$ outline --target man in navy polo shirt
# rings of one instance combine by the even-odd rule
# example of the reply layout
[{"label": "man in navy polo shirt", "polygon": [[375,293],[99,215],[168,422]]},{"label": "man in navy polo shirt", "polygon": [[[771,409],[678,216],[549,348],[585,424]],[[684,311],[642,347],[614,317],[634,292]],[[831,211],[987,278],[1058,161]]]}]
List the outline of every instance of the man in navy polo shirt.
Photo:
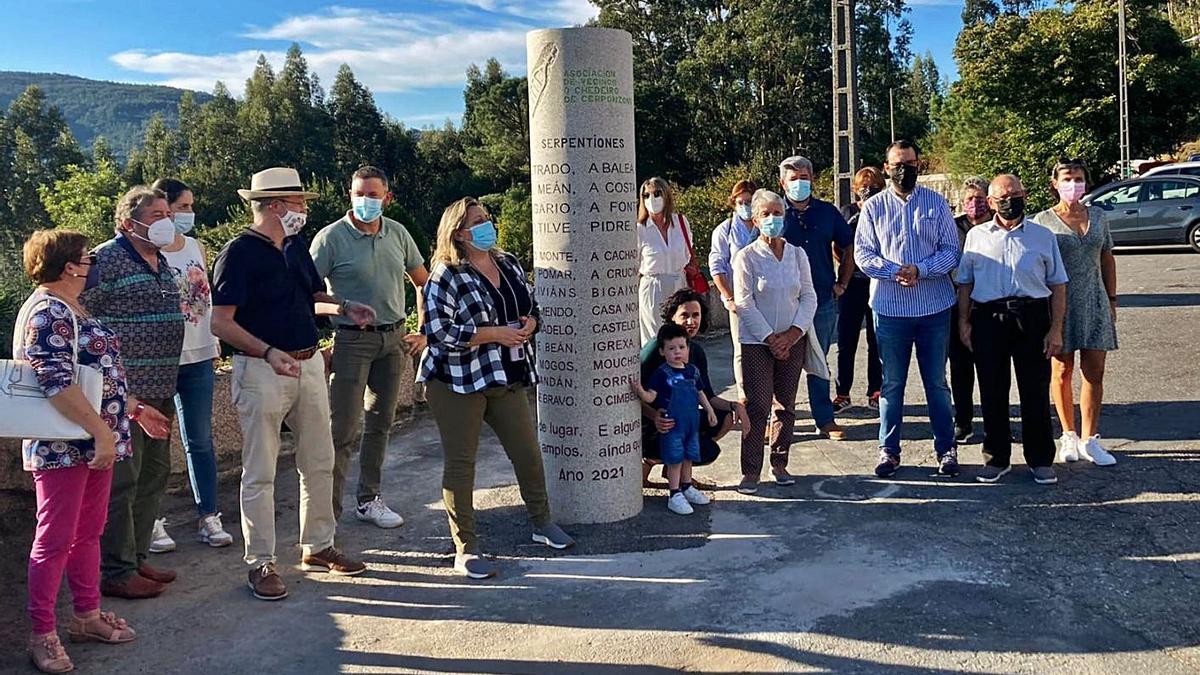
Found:
[{"label": "man in navy polo shirt", "polygon": [[302,568],[342,575],[360,574],[366,565],[334,548],[336,525],[332,505],[334,452],[329,424],[330,412],[324,360],[319,354],[316,314],[342,316],[362,327],[375,320],[375,311],[366,305],[328,295],[300,232],[306,222],[308,200],[318,195],[304,191],[295,169],[273,168],[254,174],[250,190],[239,190],[239,195],[250,203],[255,223],[227,244],[216,259],[212,288],[213,307],[212,332],[234,348],[232,393],[243,434],[243,465],[240,500],[246,562],[251,566],[248,585],[256,598],[279,601],[288,593],[276,570],[275,502],[274,493],[281,426],[285,421],[294,435],[296,466],[300,479],[300,542],[302,549]]},{"label": "man in navy polo shirt", "polygon": [[[779,182],[787,202],[784,237],[788,242],[805,250],[810,264],[813,285],[818,297],[818,306],[812,330],[826,356],[836,333],[837,319],[837,300],[844,292],[854,272],[853,231],[834,205],[812,196],[813,164],[804,156],[791,156],[779,164]],[[807,374],[808,395],[815,424],[821,435],[832,440],[844,440],[845,432],[835,421],[829,380]],[[836,251],[838,262],[833,258]]]}]

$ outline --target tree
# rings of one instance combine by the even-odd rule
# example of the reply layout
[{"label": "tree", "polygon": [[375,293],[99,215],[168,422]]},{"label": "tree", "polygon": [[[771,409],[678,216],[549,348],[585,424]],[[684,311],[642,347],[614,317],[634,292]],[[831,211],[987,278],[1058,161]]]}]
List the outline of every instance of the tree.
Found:
[{"label": "tree", "polygon": [[[180,163],[180,147],[179,134],[167,126],[160,114],[155,114],[148,125],[143,145],[137,156],[141,176],[137,176],[137,184],[150,184],[159,178],[179,176]],[[129,176],[131,184],[134,176]]]},{"label": "tree", "polygon": [[4,153],[11,157],[10,163],[0,168],[9,171],[6,199],[10,223],[22,233],[48,224],[48,216],[38,196],[38,188],[60,177],[65,166],[82,164],[85,159],[58,109],[47,104],[43,93],[37,86],[29,86],[10,106],[7,117],[7,140],[0,144],[5,146]]},{"label": "tree", "polygon": [[465,146],[465,160],[477,177],[490,183],[498,189],[529,183],[530,159],[528,93],[527,79],[507,76],[496,59],[488,59],[483,72],[473,64],[467,71],[467,85],[464,93],[465,107],[462,130]]},{"label": "tree", "polygon": [[339,69],[332,88],[328,105],[333,124],[333,150],[335,171],[340,176],[348,178],[351,173],[363,164],[381,164],[386,152],[387,131],[383,119],[369,90],[357,80],[348,65],[343,64]]},{"label": "tree", "polygon": [[265,56],[260,55],[253,73],[246,82],[244,100],[237,108],[237,117],[240,128],[238,135],[243,142],[242,148],[249,165],[260,168],[278,165],[280,157],[284,155],[283,136],[278,127],[279,106],[275,96],[275,75]]},{"label": "tree", "polygon": [[243,141],[238,112],[239,105],[222,82],[218,82],[214,88],[213,99],[203,105],[196,111],[194,122],[183,130],[189,150],[189,156],[181,171],[181,178],[193,188],[198,223],[212,225],[225,221],[230,207],[238,205],[237,188],[244,187],[252,172],[263,167],[254,165],[243,150]]},{"label": "tree", "polygon": [[88,236],[93,245],[111,238],[114,225],[113,219],[116,202],[126,188],[114,162],[107,158],[100,157],[93,171],[78,165],[71,165],[65,168],[65,176],[50,186],[40,186],[39,195],[54,227],[76,231]]},{"label": "tree", "polygon": [[273,98],[277,107],[275,121],[281,155],[275,160],[277,164],[295,167],[307,174],[322,176],[328,175],[333,166],[333,147],[331,139],[332,121],[327,111],[316,104],[317,97],[314,91],[314,75],[310,75],[307,64],[298,45],[292,44],[286,56],[284,66],[274,84]]},{"label": "tree", "polygon": [[[986,175],[1012,170],[1023,177],[1034,198],[1031,206],[1042,206],[1050,201],[1046,172],[1055,159],[1063,155],[1086,159],[1096,178],[1110,175],[1118,157],[1116,6],[1107,2],[1084,0],[1068,8],[1058,7],[1002,16],[991,23],[977,23],[960,33],[955,49],[961,79],[952,86],[945,105],[939,106],[934,143],[952,173],[980,173]],[[1129,14],[1129,91],[1131,103],[1131,135],[1134,155],[1152,155],[1171,150],[1182,141],[1194,138],[1200,128],[1200,94],[1192,84],[1200,77],[1200,63],[1156,7],[1133,5]]]}]

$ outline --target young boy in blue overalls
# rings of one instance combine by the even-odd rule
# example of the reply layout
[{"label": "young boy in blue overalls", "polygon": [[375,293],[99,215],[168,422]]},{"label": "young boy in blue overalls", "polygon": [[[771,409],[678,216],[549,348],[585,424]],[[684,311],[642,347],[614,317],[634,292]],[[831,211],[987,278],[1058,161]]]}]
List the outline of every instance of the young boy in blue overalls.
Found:
[{"label": "young boy in blue overalls", "polygon": [[700,384],[701,376],[696,366],[689,364],[689,350],[687,332],[675,323],[666,323],[657,333],[657,347],[666,362],[653,373],[646,389],[636,378],[631,383],[631,388],[647,405],[653,405],[675,421],[675,427],[659,436],[659,445],[670,489],[668,509],[677,514],[686,515],[693,513],[692,504],[708,504],[710,499],[692,485],[692,463],[700,461],[699,439],[700,409],[705,411],[710,426],[717,426],[716,415]]}]

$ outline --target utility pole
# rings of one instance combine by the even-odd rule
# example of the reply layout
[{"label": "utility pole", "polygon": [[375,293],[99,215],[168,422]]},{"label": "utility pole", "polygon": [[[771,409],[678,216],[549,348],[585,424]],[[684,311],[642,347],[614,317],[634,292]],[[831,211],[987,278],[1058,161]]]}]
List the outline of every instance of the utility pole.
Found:
[{"label": "utility pole", "polygon": [[1132,172],[1131,161],[1131,145],[1130,138],[1127,81],[1126,22],[1126,5],[1125,0],[1118,0],[1118,38],[1119,42],[1118,57],[1119,81],[1118,99],[1119,109],[1119,172],[1122,179],[1130,176]]},{"label": "utility pole", "polygon": [[831,0],[832,25],[834,146],[833,150],[834,200],[839,207],[850,204],[852,199],[851,190],[852,178],[858,167],[857,73],[855,49],[855,0]]},{"label": "utility pole", "polygon": [[896,141],[894,108],[894,88],[889,88],[889,109],[890,131],[890,137],[892,142]]}]

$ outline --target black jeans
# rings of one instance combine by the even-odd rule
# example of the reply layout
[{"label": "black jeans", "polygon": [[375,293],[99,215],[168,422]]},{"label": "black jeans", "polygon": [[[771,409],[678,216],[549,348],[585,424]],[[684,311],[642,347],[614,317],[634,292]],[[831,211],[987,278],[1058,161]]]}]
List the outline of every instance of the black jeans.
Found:
[{"label": "black jeans", "polygon": [[1003,301],[975,305],[971,313],[971,337],[979,380],[985,435],[983,455],[988,466],[1008,467],[1012,459],[1009,414],[1010,368],[1015,369],[1020,403],[1023,449],[1026,463],[1030,468],[1053,465],[1055,452],[1050,417],[1050,362],[1044,354],[1044,340],[1050,325],[1049,301],[1043,299],[1022,303],[1017,307],[1004,308]]},{"label": "black jeans", "polygon": [[958,327],[959,323],[959,315],[957,304],[952,308],[949,347],[950,379],[955,415],[955,427],[968,429],[972,427],[974,402],[973,397],[975,382],[975,358],[971,350],[962,343]]},{"label": "black jeans", "polygon": [[867,338],[867,352],[868,374],[867,396],[880,391],[882,384],[882,368],[876,340],[874,323],[869,305],[870,279],[855,276],[851,278],[846,290],[838,300],[839,308],[837,343],[838,347],[836,391],[837,396],[849,396],[853,385],[856,353],[863,324],[865,319]]}]

